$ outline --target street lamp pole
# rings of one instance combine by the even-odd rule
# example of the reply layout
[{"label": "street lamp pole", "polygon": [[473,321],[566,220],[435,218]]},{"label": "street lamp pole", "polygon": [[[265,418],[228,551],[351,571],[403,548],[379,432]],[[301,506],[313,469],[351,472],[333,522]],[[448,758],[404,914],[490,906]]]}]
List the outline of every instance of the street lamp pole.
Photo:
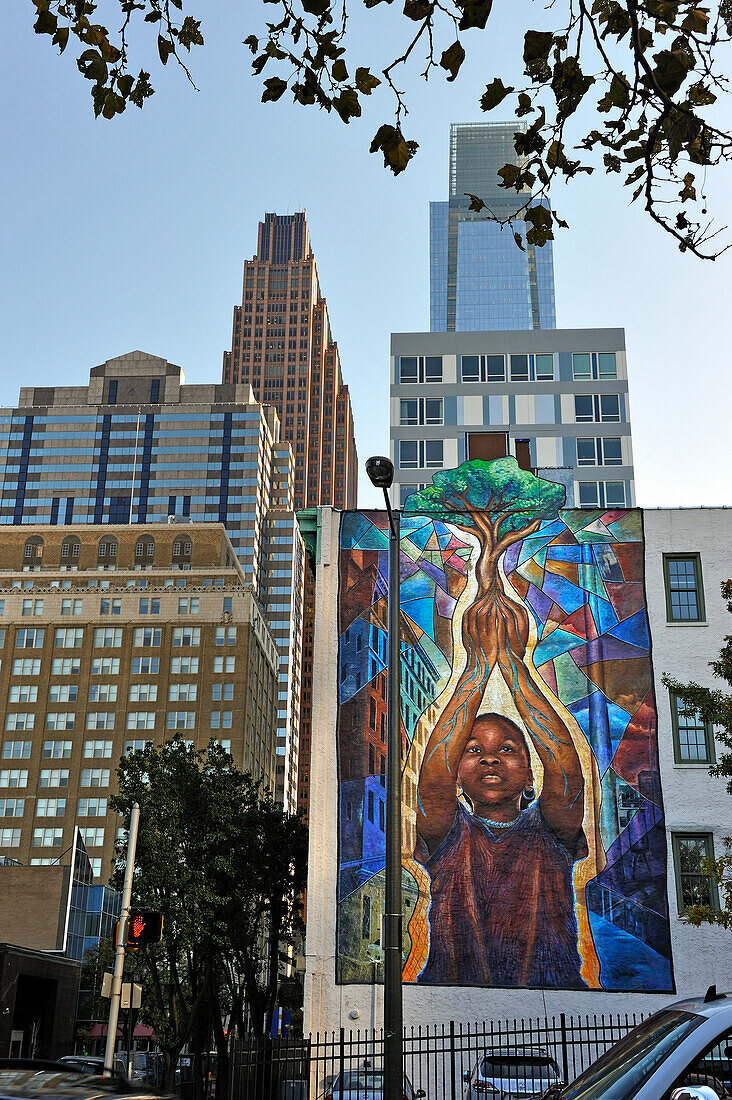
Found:
[{"label": "street lamp pole", "polygon": [[388,458],[377,457],[367,460],[366,467],[369,478],[376,487],[383,489],[389,523],[388,652],[388,688],[385,843],[385,907],[382,926],[382,942],[384,956],[384,1100],[401,1100],[403,1092],[402,926],[401,801],[401,758],[402,754],[400,720],[401,659],[400,646],[400,514],[392,511],[387,491],[393,482],[394,467]]}]

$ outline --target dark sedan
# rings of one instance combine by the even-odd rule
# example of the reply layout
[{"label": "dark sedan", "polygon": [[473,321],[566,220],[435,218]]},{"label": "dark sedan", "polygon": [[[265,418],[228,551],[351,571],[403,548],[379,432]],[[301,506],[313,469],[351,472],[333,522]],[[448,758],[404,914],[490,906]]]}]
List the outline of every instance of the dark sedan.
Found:
[{"label": "dark sedan", "polygon": [[140,1087],[119,1074],[106,1076],[91,1074],[59,1062],[19,1059],[0,1059],[0,1100],[49,1100],[53,1097],[68,1100],[106,1100],[113,1097],[117,1100],[160,1100],[162,1095],[144,1086]]}]

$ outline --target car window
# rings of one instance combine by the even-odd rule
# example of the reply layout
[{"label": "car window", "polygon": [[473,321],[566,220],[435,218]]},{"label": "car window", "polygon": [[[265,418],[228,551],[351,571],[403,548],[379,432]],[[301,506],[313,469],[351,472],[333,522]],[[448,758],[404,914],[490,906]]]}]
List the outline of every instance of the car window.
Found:
[{"label": "car window", "polygon": [[527,1078],[552,1076],[557,1072],[557,1068],[553,1060],[546,1056],[518,1056],[503,1055],[499,1057],[486,1057],[481,1064],[481,1075],[488,1077],[494,1077],[520,1079]]},{"label": "car window", "polygon": [[373,1094],[380,1098],[383,1090],[382,1073],[377,1071],[360,1070],[362,1071],[346,1071],[343,1076],[343,1083],[342,1087],[339,1078],[334,1082],[334,1092],[337,1096],[341,1093],[357,1092],[366,1096]]},{"label": "car window", "polygon": [[645,1080],[678,1044],[703,1022],[703,1017],[678,1010],[665,1010],[651,1016],[612,1047],[562,1092],[562,1100],[631,1100]]},{"label": "car window", "polygon": [[4,1087],[32,1085],[33,1090],[49,1088],[55,1089],[57,1085],[72,1086],[76,1084],[86,1085],[88,1081],[88,1076],[70,1065],[68,1070],[52,1069],[37,1069],[25,1067],[0,1069],[0,1081]]},{"label": "car window", "polygon": [[732,1094],[732,1029],[728,1029],[713,1045],[691,1062],[684,1072],[678,1077],[669,1093],[675,1088],[686,1086],[691,1087],[710,1086],[721,1100],[730,1100]]}]

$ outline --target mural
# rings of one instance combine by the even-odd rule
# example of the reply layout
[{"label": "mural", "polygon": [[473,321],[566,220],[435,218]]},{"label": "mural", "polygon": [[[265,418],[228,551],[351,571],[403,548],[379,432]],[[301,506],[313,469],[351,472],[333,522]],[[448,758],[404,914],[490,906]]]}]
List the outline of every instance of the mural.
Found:
[{"label": "mural", "polygon": [[[673,986],[666,891],[666,849],[657,755],[656,724],[644,589],[641,514],[634,510],[562,510],[564,487],[520,470],[513,457],[488,463],[475,461],[434,476],[432,485],[409,498],[401,520],[401,665],[404,941],[404,981],[429,984],[672,992]],[[388,540],[384,513],[344,513],[341,526],[339,622],[339,863],[337,980],[369,982],[381,979],[380,919],[384,889]]]}]

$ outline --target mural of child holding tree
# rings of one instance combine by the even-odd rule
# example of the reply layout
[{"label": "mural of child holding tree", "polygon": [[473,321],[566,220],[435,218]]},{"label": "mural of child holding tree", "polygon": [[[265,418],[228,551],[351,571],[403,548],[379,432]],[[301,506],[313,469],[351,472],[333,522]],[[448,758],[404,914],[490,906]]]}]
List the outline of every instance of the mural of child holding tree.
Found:
[{"label": "mural of child holding tree", "polygon": [[[666,843],[644,578],[645,558],[641,512],[633,509],[564,509],[565,487],[536,477],[509,457],[436,472],[431,486],[409,496],[401,516],[403,811],[404,982],[428,985],[623,990],[674,992],[667,889]],[[384,742],[388,541],[384,514],[353,511],[341,519],[339,570],[339,868],[336,973],[338,982],[378,981],[378,918],[383,905],[384,852],[382,751]]]},{"label": "mural of child holding tree", "polygon": [[[447,699],[429,739],[420,768],[416,858],[430,874],[430,950],[420,983],[586,988],[579,951],[574,874],[575,863],[588,860],[589,848],[583,827],[586,810],[592,811],[593,775],[586,776],[575,743],[582,735],[533,670],[530,654],[533,642],[529,609],[501,575],[501,560],[507,549],[536,531],[544,520],[555,517],[566,493],[561,485],[540,480],[509,459],[489,463],[473,462],[434,477],[432,486],[410,497],[406,510],[439,517],[476,536],[478,543],[474,590],[460,620],[454,681],[446,690]],[[493,675],[503,678],[520,722],[485,709],[486,690]],[[534,777],[532,749],[542,775]],[[594,959],[588,959],[584,968],[589,977]]]}]

